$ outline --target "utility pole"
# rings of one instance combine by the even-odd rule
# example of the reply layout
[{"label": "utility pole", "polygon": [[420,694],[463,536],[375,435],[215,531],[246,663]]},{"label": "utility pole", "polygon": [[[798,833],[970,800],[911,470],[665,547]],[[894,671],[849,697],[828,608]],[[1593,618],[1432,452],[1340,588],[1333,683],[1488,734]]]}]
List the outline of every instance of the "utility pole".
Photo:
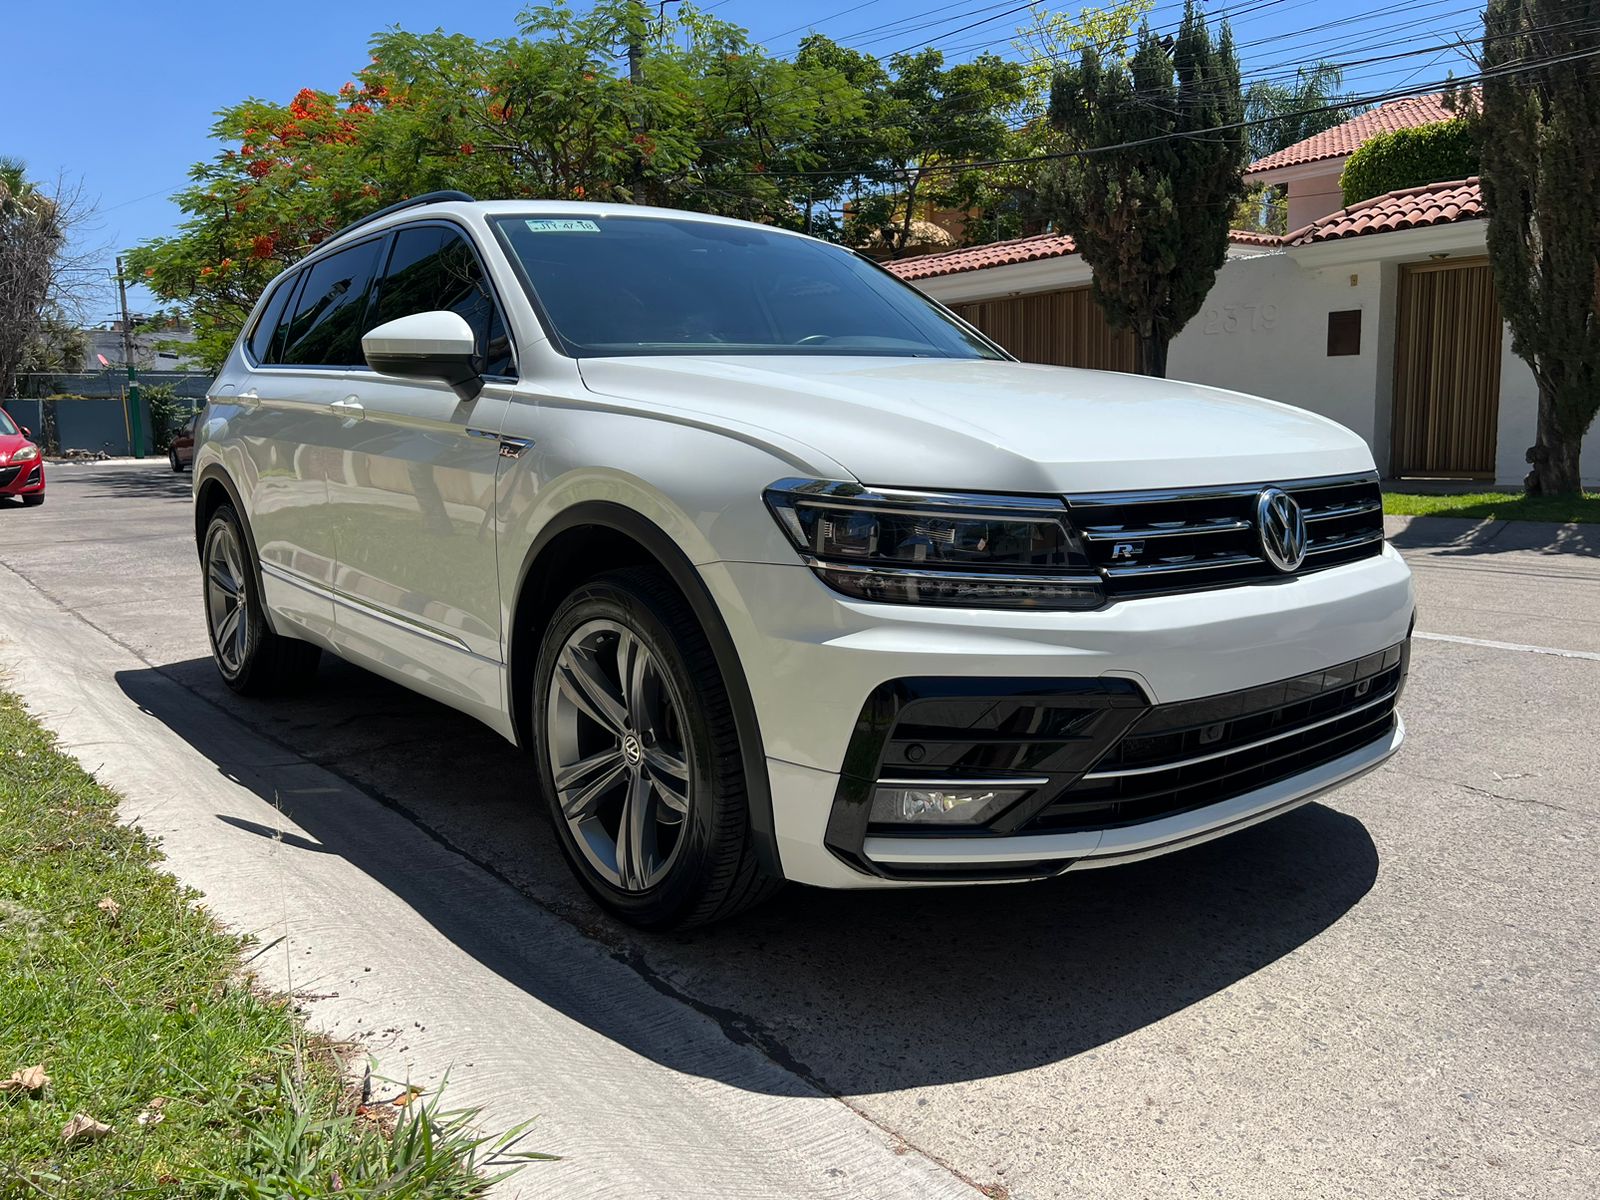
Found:
[{"label": "utility pole", "polygon": [[127,372],[131,430],[132,452],[134,457],[138,459],[145,457],[143,443],[143,427],[135,352],[136,346],[128,308],[123,261],[120,256],[115,260],[121,312],[121,328],[124,356]]}]

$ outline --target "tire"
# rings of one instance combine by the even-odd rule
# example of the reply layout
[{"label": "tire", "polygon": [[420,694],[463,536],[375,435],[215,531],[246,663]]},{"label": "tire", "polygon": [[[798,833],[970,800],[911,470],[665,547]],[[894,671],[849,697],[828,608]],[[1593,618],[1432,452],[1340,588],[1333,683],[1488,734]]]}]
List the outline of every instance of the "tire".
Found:
[{"label": "tire", "polygon": [[184,469],[183,465],[178,456],[175,448],[169,450],[169,462],[171,469],[174,473],[181,473]]},{"label": "tire", "polygon": [[685,600],[661,570],[630,567],[600,576],[576,589],[559,605],[544,634],[533,679],[534,744],[542,788],[566,859],[583,886],[605,909],[630,924],[651,929],[683,928],[723,920],[771,895],[782,884],[761,871],[752,846],[742,753],[729,699],[710,645]]},{"label": "tire", "polygon": [[241,695],[270,695],[296,690],[313,679],[321,648],[303,641],[274,634],[266,619],[254,565],[253,552],[238,516],[230,504],[218,506],[207,527],[202,551],[202,592],[212,656],[226,685]]},{"label": "tire", "polygon": [[21,496],[22,505],[30,507],[35,507],[43,505],[45,501],[45,496],[42,492],[36,494]]}]

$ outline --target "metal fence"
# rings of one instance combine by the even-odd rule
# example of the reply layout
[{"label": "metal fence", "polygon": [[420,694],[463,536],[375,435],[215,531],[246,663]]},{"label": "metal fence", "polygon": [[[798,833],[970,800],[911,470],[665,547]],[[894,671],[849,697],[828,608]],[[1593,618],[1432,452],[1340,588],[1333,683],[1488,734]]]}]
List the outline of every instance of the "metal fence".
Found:
[{"label": "metal fence", "polygon": [[[89,451],[121,456],[132,454],[133,411],[126,394],[127,380],[118,373],[102,372],[91,374],[52,374],[47,377],[19,379],[19,389],[34,393],[0,401],[1,405],[18,424],[26,427],[52,452]],[[191,373],[149,372],[140,374],[141,389],[159,385],[171,385],[181,412],[187,414],[201,408],[211,376]],[[144,454],[165,454],[167,444],[156,445],[148,396],[141,396],[139,418]]]}]

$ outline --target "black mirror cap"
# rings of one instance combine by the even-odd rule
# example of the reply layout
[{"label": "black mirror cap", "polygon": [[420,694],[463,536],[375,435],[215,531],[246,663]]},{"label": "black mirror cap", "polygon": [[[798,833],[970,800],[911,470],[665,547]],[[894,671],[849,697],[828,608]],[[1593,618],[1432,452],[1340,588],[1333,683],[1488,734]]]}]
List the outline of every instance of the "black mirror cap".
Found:
[{"label": "black mirror cap", "polygon": [[436,380],[447,383],[463,402],[474,400],[483,388],[483,359],[477,354],[454,355],[450,354],[433,354],[425,355],[364,353],[367,364],[373,371],[383,375],[404,378]]}]

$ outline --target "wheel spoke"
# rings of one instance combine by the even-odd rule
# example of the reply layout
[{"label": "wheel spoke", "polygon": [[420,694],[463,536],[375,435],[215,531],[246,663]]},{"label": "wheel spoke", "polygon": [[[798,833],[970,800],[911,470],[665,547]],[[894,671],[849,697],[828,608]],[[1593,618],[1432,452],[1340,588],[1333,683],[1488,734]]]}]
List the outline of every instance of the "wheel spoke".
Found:
[{"label": "wheel spoke", "polygon": [[583,820],[593,815],[599,801],[626,774],[626,764],[620,752],[612,750],[591,756],[562,769],[556,778],[556,785],[563,812],[567,819],[573,821]]},{"label": "wheel spoke", "polygon": [[619,631],[616,657],[619,681],[622,685],[624,703],[634,729],[639,730],[646,728],[647,715],[644,698],[644,676],[649,663],[649,655],[642,644],[630,631]]},{"label": "wheel spoke", "polygon": [[211,563],[208,573],[208,577],[212,585],[230,599],[237,596],[238,590],[235,580],[228,572],[224,563],[215,559]]},{"label": "wheel spoke", "polygon": [[650,883],[651,861],[654,856],[654,823],[649,779],[641,771],[631,775],[618,827],[616,842],[616,866],[621,885],[628,890],[642,890]]},{"label": "wheel spoke", "polygon": [[674,812],[681,815],[687,813],[688,801],[688,767],[686,762],[659,747],[647,747],[644,751],[644,765],[654,784],[663,803]]},{"label": "wheel spoke", "polygon": [[562,691],[570,701],[594,721],[620,737],[627,729],[627,715],[623,705],[592,655],[584,649],[568,645],[563,651],[557,663],[557,676]]},{"label": "wheel spoke", "polygon": [[236,641],[238,629],[242,624],[242,608],[234,605],[222,619],[217,628],[216,639],[219,647],[226,656],[230,650],[236,651]]}]

